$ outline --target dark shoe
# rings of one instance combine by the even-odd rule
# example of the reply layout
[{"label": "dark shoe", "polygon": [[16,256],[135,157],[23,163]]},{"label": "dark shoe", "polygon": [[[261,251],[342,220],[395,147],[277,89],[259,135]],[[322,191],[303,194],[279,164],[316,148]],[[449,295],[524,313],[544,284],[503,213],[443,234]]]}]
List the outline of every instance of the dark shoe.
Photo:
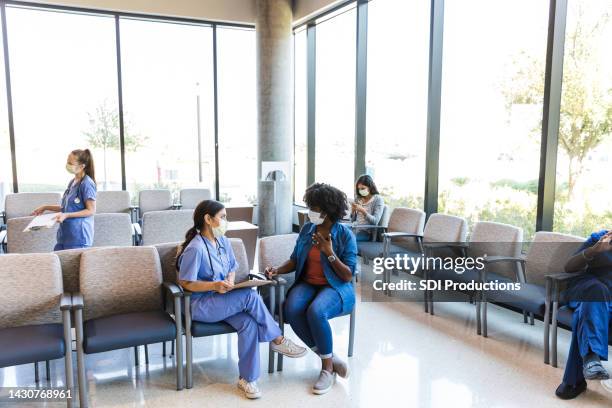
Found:
[{"label": "dark shoe", "polygon": [[610,378],[608,372],[603,366],[600,361],[590,361],[584,365],[583,370],[583,374],[586,380],[606,380]]},{"label": "dark shoe", "polygon": [[586,380],[574,386],[568,385],[562,382],[558,387],[555,392],[556,396],[564,400],[574,399],[579,395],[586,390],[587,386]]}]

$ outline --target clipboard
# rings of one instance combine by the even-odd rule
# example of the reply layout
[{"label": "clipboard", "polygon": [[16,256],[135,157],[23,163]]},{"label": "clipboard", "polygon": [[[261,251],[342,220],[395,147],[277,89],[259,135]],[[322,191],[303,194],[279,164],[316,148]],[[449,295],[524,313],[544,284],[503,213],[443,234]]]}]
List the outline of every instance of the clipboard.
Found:
[{"label": "clipboard", "polygon": [[269,285],[274,283],[274,281],[270,280],[263,280],[255,279],[253,280],[248,280],[238,283],[233,286],[232,290],[236,289],[245,288],[257,287]]},{"label": "clipboard", "polygon": [[58,222],[54,218],[57,216],[58,212],[51,212],[53,213],[48,213],[37,216],[33,218],[23,231],[23,232],[34,231],[43,228],[51,228]]}]

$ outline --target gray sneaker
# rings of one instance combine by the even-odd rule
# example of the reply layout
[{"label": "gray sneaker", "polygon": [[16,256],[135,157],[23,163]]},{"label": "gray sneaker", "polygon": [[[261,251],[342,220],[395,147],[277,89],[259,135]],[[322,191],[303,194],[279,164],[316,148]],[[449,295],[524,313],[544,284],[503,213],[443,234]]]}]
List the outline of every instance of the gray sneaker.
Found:
[{"label": "gray sneaker", "polygon": [[349,368],[346,362],[341,359],[334,354],[332,357],[333,369],[334,372],[338,374],[341,378],[348,378],[350,373],[349,372]]},{"label": "gray sneaker", "polygon": [[336,374],[325,370],[322,370],[318,379],[314,385],[312,390],[314,394],[321,395],[327,393],[332,387],[335,381]]},{"label": "gray sneaker", "polygon": [[583,374],[586,380],[607,380],[610,378],[608,372],[603,366],[600,361],[589,361],[584,365],[583,370]]}]

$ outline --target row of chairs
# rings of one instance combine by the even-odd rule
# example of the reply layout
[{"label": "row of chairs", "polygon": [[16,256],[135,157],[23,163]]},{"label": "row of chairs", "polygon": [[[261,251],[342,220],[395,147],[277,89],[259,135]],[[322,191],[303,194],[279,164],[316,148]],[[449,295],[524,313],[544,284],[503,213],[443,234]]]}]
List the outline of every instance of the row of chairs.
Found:
[{"label": "row of chairs", "polygon": [[[175,257],[178,243],[167,243],[163,245],[139,247],[115,247],[80,249],[60,251],[50,254],[8,254],[0,257],[0,274],[3,278],[3,301],[0,305],[0,367],[32,363],[38,367],[38,363],[63,358],[65,363],[65,384],[70,390],[74,387],[72,364],[72,338],[71,327],[75,328],[76,337],[77,371],[80,407],[88,407],[85,355],[126,348],[135,347],[135,362],[138,366],[138,346],[144,346],[148,365],[148,344],[163,343],[164,356],[166,343],[171,340],[173,353],[176,357],[177,391],[184,387],[182,336],[186,336],[187,387],[192,388],[192,338],[235,332],[233,328],[224,322],[211,324],[192,321],[189,312],[189,298],[176,283]],[[229,239],[240,267],[235,278],[239,282],[250,278],[245,247],[240,239]],[[267,297],[271,311],[275,316],[275,290],[271,290]],[[270,354],[269,372],[273,371],[273,355]],[[183,296],[186,314],[183,318]]]},{"label": "row of chairs", "polygon": [[[392,256],[399,254],[417,257],[423,255],[484,257],[485,268],[481,271],[472,269],[460,274],[452,270],[427,270],[417,271],[416,276],[423,279],[450,280],[457,282],[521,282],[521,291],[505,290],[490,292],[466,292],[471,302],[475,300],[477,333],[487,337],[487,304],[491,302],[505,306],[523,314],[524,322],[533,325],[536,316],[544,321],[543,343],[545,363],[557,366],[557,325],[571,329],[572,311],[563,300],[561,294],[563,287],[575,274],[564,273],[564,265],[584,241],[582,237],[552,232],[540,231],[536,233],[527,251],[523,254],[523,230],[518,227],[501,223],[481,221],[474,224],[468,241],[468,223],[464,218],[443,214],[432,214],[425,223],[425,213],[419,209],[395,208],[389,215],[386,207],[379,225],[354,226],[355,231],[362,229],[374,231],[372,241],[358,243],[359,253],[366,263],[374,258]],[[424,312],[434,313],[433,292],[424,290]],[[390,281],[392,271],[385,271],[383,278],[386,283]]]}]

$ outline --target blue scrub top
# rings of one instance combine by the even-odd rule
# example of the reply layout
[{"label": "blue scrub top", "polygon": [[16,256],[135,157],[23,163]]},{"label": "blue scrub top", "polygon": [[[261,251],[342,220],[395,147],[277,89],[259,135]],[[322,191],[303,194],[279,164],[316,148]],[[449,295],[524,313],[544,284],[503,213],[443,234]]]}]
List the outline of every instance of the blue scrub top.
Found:
[{"label": "blue scrub top", "polygon": [[[179,280],[190,281],[208,281],[212,282],[217,281],[224,280],[230,272],[234,272],[239,268],[230,242],[228,238],[224,236],[217,238],[218,246],[212,243],[206,238],[199,234],[193,238],[179,258],[178,262],[179,266]],[[200,298],[212,295],[214,291],[192,293],[192,302]]]},{"label": "blue scrub top", "polygon": [[[357,249],[356,238],[350,227],[342,223],[336,222],[332,226],[330,231],[333,249],[336,255],[343,263],[349,267],[354,277],[357,260]],[[350,313],[355,303],[355,293],[352,281],[347,282],[338,277],[325,255],[321,252],[321,263],[323,267],[324,274],[331,287],[337,291],[342,301],[342,314]],[[312,235],[316,230],[316,226],[308,221],[301,230],[297,239],[293,252],[290,257],[296,264],[295,284],[300,282],[300,278],[306,267],[306,261],[309,252],[312,246]]]},{"label": "blue scrub top", "polygon": [[[85,247],[92,246],[94,234],[94,216],[88,216],[89,217],[69,218],[60,224],[57,234],[57,243],[66,246],[81,246]],[[62,198],[61,205],[61,211],[65,213],[77,212],[86,209],[86,201],[91,200],[96,200],[96,194],[97,190],[95,182],[89,176],[85,175],[80,182],[75,182],[75,179],[71,180]]]}]

